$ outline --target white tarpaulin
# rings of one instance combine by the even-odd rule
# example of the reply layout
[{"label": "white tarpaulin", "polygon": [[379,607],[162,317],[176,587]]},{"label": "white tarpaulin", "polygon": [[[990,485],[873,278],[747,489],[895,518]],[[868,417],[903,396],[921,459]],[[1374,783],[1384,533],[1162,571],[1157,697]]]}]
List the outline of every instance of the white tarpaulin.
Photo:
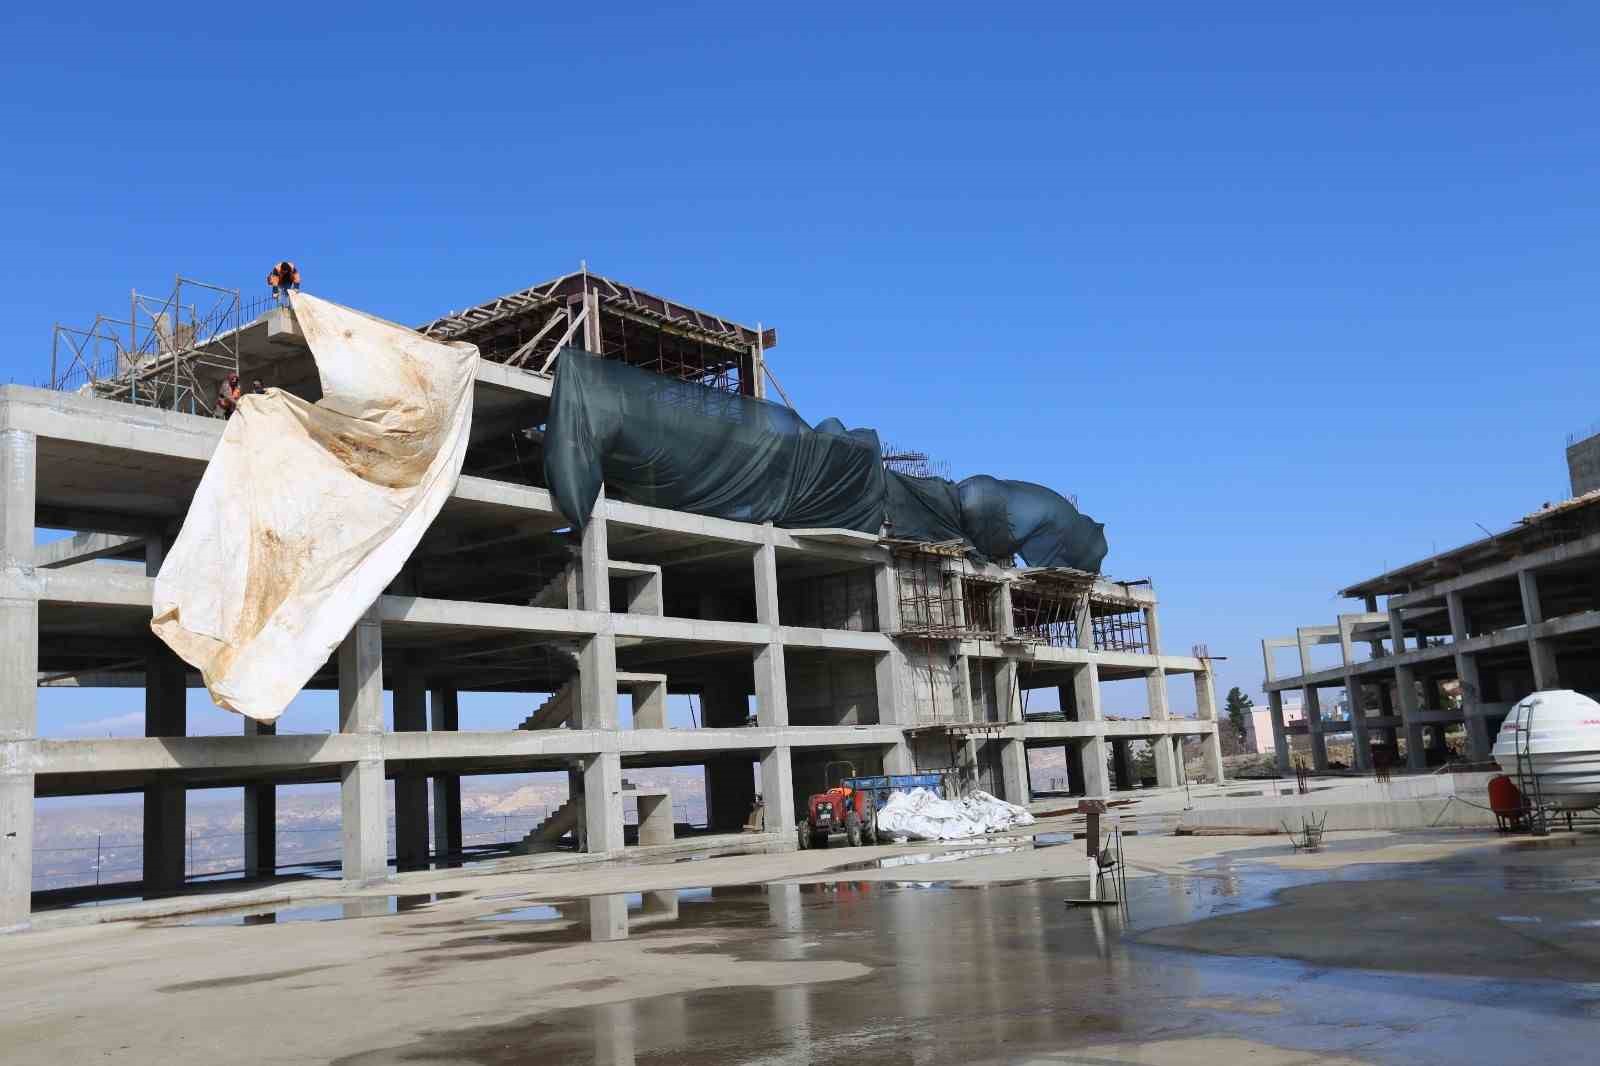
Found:
[{"label": "white tarpaulin", "polygon": [[928,789],[919,788],[892,794],[875,816],[880,835],[928,840],[947,840],[962,839],[1032,824],[1036,820],[1024,808],[1008,803],[980,790],[975,790],[959,802],[944,800]]},{"label": "white tarpaulin", "polygon": [[408,329],[298,292],[291,295],[293,313],[317,364],[324,396],[314,404],[277,389],[242,397],[205,472],[180,534],[155,580],[152,630],[182,658],[199,669],[216,704],[257,720],[274,721],[401,569],[454,487],[467,448],[478,354],[473,345],[437,342]]}]

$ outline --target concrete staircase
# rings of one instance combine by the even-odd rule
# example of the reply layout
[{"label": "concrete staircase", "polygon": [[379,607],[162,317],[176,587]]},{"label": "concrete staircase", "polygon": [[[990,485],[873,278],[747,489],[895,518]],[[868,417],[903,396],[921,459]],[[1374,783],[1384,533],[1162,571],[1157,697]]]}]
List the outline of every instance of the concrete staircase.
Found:
[{"label": "concrete staircase", "polygon": [[530,600],[529,605],[535,607],[557,609],[574,609],[580,598],[577,588],[578,571],[575,563],[570,563],[546,583]]},{"label": "concrete staircase", "polygon": [[[664,610],[661,591],[661,569],[659,565],[635,563],[612,559],[608,563],[608,576],[612,581],[621,582],[624,600],[613,607],[630,613],[661,616]],[[531,607],[574,610],[583,609],[581,586],[580,562],[574,559],[541,587],[529,601]]]},{"label": "concrete staircase", "polygon": [[568,724],[574,716],[578,706],[578,679],[574,677],[568,681],[537,708],[517,728],[524,730],[535,730],[561,727]]},{"label": "concrete staircase", "polygon": [[512,854],[529,854],[553,850],[557,847],[559,840],[568,833],[577,831],[583,816],[584,806],[582,797],[573,797],[549,814],[545,820],[527,834],[521,842],[512,848]]},{"label": "concrete staircase", "polygon": [[[666,729],[665,712],[667,676],[662,674],[616,671],[617,691],[631,694],[634,719],[633,727],[637,729]],[[536,730],[566,726],[577,729],[579,721],[578,677],[573,677],[547,699],[518,726],[523,730]]]}]

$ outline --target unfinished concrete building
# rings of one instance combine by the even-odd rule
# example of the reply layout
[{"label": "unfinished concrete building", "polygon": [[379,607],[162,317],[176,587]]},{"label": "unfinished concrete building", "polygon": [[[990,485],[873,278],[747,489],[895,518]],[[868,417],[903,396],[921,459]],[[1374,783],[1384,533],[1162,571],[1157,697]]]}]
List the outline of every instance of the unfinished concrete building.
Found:
[{"label": "unfinished concrete building", "polygon": [[[1515,703],[1535,691],[1560,688],[1600,692],[1600,496],[1590,486],[1596,439],[1568,444],[1573,497],[1526,515],[1513,528],[1347,586],[1339,595],[1356,600],[1362,609],[1338,615],[1333,624],[1299,627],[1293,635],[1264,639],[1262,646],[1277,762],[1284,772],[1291,768],[1291,736],[1305,736],[1314,769],[1328,768],[1327,738],[1349,734],[1356,769],[1371,769],[1376,759],[1418,770],[1450,759],[1449,731],[1462,733],[1458,746],[1468,762],[1486,763],[1501,722]],[[1284,723],[1283,692],[1302,692],[1303,720]],[[1329,716],[1323,697],[1330,690],[1345,690],[1348,715]],[[1277,654],[1292,649],[1296,672],[1281,671]],[[1317,662],[1319,646],[1338,648],[1334,662]]]},{"label": "unfinished concrete building", "polygon": [[[977,563],[957,549],[834,529],[781,529],[602,498],[580,538],[542,483],[538,453],[559,349],[566,343],[710,389],[764,397],[764,360],[776,337],[584,271],[425,324],[431,336],[472,342],[481,350],[470,449],[453,495],[402,572],[307,687],[338,692],[338,730],[290,735],[244,719],[239,736],[185,736],[185,692],[201,679],[150,634],[151,585],[226,424],[209,409],[218,376],[230,369],[315,400],[318,374],[288,307],[244,308],[237,292],[213,288],[220,311],[185,317],[185,297],[134,310],[130,329],[106,319],[60,340],[53,390],[12,386],[0,391],[0,522],[6,592],[0,600],[0,929],[24,926],[30,913],[33,809],[40,798],[139,791],[144,801],[143,879],[118,891],[156,895],[182,890],[186,792],[200,788],[244,788],[246,879],[271,878],[277,869],[276,788],[322,781],[341,786],[342,877],[358,883],[461,858],[461,777],[557,770],[569,774],[570,800],[530,837],[569,837],[596,859],[624,852],[624,798],[640,802],[639,848],[672,839],[652,791],[626,788],[630,768],[689,765],[704,767],[709,824],[700,843],[793,848],[796,813],[832,759],[850,759],[861,773],[938,770],[1018,803],[1029,802],[1028,747],[1068,747],[1075,793],[1108,794],[1110,754],[1120,785],[1132,786],[1128,745],[1152,741],[1160,786],[1180,784],[1182,740],[1199,739],[1216,780],[1222,775],[1209,661],[1163,649],[1154,592],[1091,574]],[[41,684],[144,690],[144,738],[68,739],[36,712]],[[528,718],[518,730],[474,731],[462,715],[463,693],[528,693]],[[1149,698],[1145,715],[1112,722],[1101,710],[1101,681],[1131,679]],[[1168,676],[1193,677],[1198,718],[1170,715]],[[692,728],[668,727],[668,694],[694,694],[702,712]],[[1029,690],[1058,688],[1060,711],[1026,714]],[[386,780],[394,781],[394,853],[389,852]],[[766,831],[742,833],[760,794]],[[35,547],[38,530],[70,530],[71,536]],[[393,729],[384,728],[384,690],[393,692]]]}]

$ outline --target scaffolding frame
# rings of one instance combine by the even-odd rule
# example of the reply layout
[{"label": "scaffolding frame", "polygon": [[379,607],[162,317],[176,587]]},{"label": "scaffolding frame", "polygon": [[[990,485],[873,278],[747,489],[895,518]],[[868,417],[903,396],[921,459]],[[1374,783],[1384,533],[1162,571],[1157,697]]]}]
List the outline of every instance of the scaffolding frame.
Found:
[{"label": "scaffolding frame", "polygon": [[1150,649],[1149,633],[1144,606],[1134,601],[1128,601],[1090,594],[1090,614],[1095,647],[1100,650],[1148,653]]},{"label": "scaffolding frame", "polygon": [[1012,628],[1016,640],[1056,647],[1078,647],[1080,642],[1078,623],[1086,598],[1090,599],[1100,575],[1071,568],[1059,567],[1030,572],[1012,586]]},{"label": "scaffolding frame", "polygon": [[99,314],[87,329],[56,323],[53,332],[50,388],[62,391],[88,392],[94,396],[138,405],[206,415],[215,414],[211,392],[224,374],[239,372],[239,329],[273,303],[265,298],[246,307],[239,290],[176,275],[171,292],[158,295],[131,290],[128,319]]},{"label": "scaffolding frame", "polygon": [[961,586],[964,574],[965,543],[958,540],[935,543],[884,539],[894,557],[900,608],[900,621],[896,635],[925,637],[934,640],[961,640],[971,635],[962,615]]}]

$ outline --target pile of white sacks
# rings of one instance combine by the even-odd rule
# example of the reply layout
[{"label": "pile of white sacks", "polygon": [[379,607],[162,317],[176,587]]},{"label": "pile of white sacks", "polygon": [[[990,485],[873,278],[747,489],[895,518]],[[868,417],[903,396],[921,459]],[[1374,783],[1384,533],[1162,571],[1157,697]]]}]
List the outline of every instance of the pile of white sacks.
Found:
[{"label": "pile of white sacks", "polygon": [[1024,808],[1006,802],[980,790],[974,790],[964,799],[957,801],[944,800],[928,789],[919,788],[906,792],[892,792],[887,802],[877,813],[876,820],[879,836],[925,840],[948,840],[963,839],[1032,824],[1036,820]]}]

